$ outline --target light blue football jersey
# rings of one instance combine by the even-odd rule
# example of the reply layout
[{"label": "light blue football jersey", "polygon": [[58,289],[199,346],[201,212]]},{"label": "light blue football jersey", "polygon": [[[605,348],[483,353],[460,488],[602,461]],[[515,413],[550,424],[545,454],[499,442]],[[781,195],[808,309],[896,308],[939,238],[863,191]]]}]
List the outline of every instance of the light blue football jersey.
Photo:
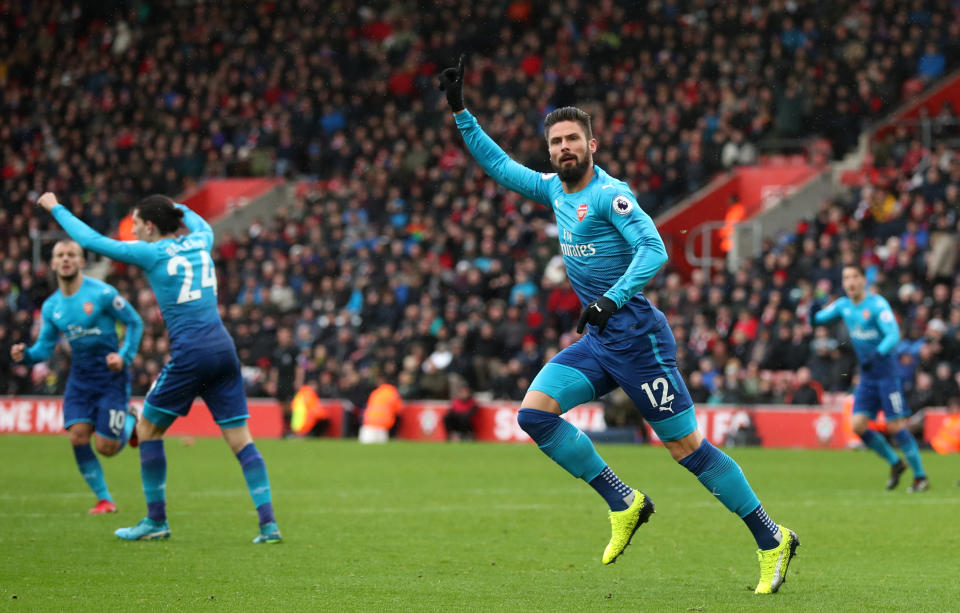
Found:
[{"label": "light blue football jersey", "polygon": [[[139,346],[143,332],[143,321],[131,305],[110,284],[85,276],[77,292],[69,296],[64,295],[59,289],[46,299],[42,306],[42,325],[37,341],[24,352],[24,363],[32,364],[50,359],[61,333],[68,342],[71,350],[71,371],[91,375],[108,373],[105,358],[108,353],[119,352],[126,366],[131,363]],[[126,326],[123,346],[118,348],[119,341],[116,329],[117,320]]]},{"label": "light blue football jersey", "polygon": [[202,217],[181,204],[176,204],[184,213],[184,223],[189,231],[187,235],[151,242],[114,240],[100,234],[75,217],[67,208],[58,204],[51,212],[67,233],[83,247],[116,260],[139,266],[143,269],[154,292],[169,333],[172,355],[187,351],[217,350],[233,346],[233,342],[221,321],[217,306],[217,281],[212,258],[210,254],[214,240],[212,228]]},{"label": "light blue football jersey", "polygon": [[899,327],[893,312],[886,299],[877,294],[867,293],[859,304],[855,304],[847,297],[840,298],[816,313],[814,323],[818,325],[825,325],[842,318],[848,330],[854,350],[861,362],[866,358],[876,357],[863,371],[863,375],[874,378],[896,377],[896,365],[892,350],[898,343],[900,339]]},{"label": "light blue football jersey", "polygon": [[[594,164],[594,176],[589,185],[579,192],[565,194],[560,178],[554,173],[539,173],[514,161],[482,130],[474,117],[466,111],[455,115],[456,122],[472,155],[486,172],[500,184],[532,200],[545,204],[553,210],[557,223],[561,252],[572,288],[584,306],[604,295],[614,301],[621,309],[609,320],[606,331],[597,338],[608,347],[630,337],[653,332],[666,323],[665,317],[642,296],[642,289],[667,261],[667,254],[662,240],[651,218],[640,207],[628,184],[609,175]],[[591,333],[596,333],[596,326],[590,326]]]}]

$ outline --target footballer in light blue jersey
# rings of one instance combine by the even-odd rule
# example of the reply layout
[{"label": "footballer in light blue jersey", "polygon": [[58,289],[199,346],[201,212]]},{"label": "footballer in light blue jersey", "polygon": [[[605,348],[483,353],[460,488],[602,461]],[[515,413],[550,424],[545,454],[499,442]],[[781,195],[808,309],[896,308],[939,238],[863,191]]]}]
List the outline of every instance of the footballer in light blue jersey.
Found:
[{"label": "footballer in light blue jersey", "polygon": [[[96,514],[117,511],[107,486],[101,466],[89,442],[94,434],[96,450],[107,458],[119,452],[133,434],[136,418],[129,405],[130,365],[137,351],[143,332],[143,322],[131,305],[111,285],[82,275],[84,259],[80,245],[68,239],[54,244],[51,265],[57,276],[58,289],[44,301],[41,311],[42,323],[37,341],[28,348],[19,343],[11,347],[11,358],[28,365],[49,360],[61,335],[68,341],[71,354],[71,364],[63,400],[64,427],[68,431],[78,468],[99,501],[89,512]],[[119,347],[117,322],[125,326],[124,343]]]},{"label": "footballer in light blue jersey", "polygon": [[729,509],[744,520],[760,548],[761,574],[756,593],[775,593],[783,581],[790,560],[799,544],[795,533],[771,521],[738,466],[730,457],[710,444],[699,432],[691,398],[676,366],[676,342],[663,314],[647,301],[641,290],[667,261],[666,249],[651,218],[642,210],[629,186],[593,164],[593,155],[599,145],[592,132],[590,116],[579,108],[567,107],[552,111],[543,122],[553,173],[536,172],[512,160],[483,130],[463,105],[463,57],[459,66],[442,71],[439,82],[469,151],[482,168],[501,185],[549,207],[555,215],[562,254],[570,282],[583,307],[577,331],[586,335],[557,354],[536,376],[522,402],[517,421],[544,453],[575,477],[585,480],[604,498],[610,508],[611,538],[600,560],[606,565],[615,562],[630,542],[636,529],[650,518],[654,505],[649,496],[624,484],[598,454],[588,436],[559,416],[574,406],[599,397],[621,386],[676,460],[693,473]]},{"label": "footballer in light blue jersey", "polygon": [[914,474],[914,482],[909,488],[910,493],[926,491],[929,486],[915,438],[905,426],[910,413],[906,405],[897,373],[897,364],[892,351],[900,340],[899,327],[889,303],[882,296],[866,291],[866,280],[863,270],[857,266],[849,265],[843,268],[842,282],[845,295],[821,310],[811,313],[811,322],[816,325],[824,325],[843,318],[860,365],[860,379],[854,394],[852,426],[867,446],[887,461],[891,467],[886,489],[894,489],[906,467],[883,435],[869,428],[868,423],[882,410],[887,420],[887,431],[897,442]]},{"label": "footballer in light blue jersey", "polygon": [[55,195],[46,192],[38,203],[53,214],[64,230],[83,246],[113,259],[142,267],[152,287],[169,332],[172,355],[147,395],[138,429],[141,445],[141,472],[148,509],[148,516],[135,526],[115,531],[118,537],[127,540],[150,540],[170,537],[165,498],[166,461],[162,437],[176,418],[187,414],[195,398],[201,396],[241,465],[260,520],[260,533],[253,542],[279,542],[280,535],[274,516],[270,489],[264,461],[254,443],[247,423],[248,413],[240,362],[232,339],[221,322],[217,307],[217,280],[211,255],[214,239],[212,228],[203,218],[186,207],[160,195],[150,196],[139,203],[132,213],[135,241],[117,241],[99,234],[57,203]]}]

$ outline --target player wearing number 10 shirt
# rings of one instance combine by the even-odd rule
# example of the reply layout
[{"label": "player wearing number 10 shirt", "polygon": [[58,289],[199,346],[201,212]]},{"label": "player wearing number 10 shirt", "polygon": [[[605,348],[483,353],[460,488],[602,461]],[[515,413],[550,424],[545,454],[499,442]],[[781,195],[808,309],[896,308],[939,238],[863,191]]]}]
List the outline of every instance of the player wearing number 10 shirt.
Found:
[{"label": "player wearing number 10 shirt", "polygon": [[[240,463],[252,498],[259,515],[260,531],[254,543],[278,543],[281,537],[274,516],[269,482],[264,461],[253,441],[247,424],[248,412],[239,360],[233,340],[223,325],[217,309],[217,281],[210,252],[214,241],[213,229],[201,216],[165,196],[156,195],[145,198],[132,210],[133,230],[138,241],[117,241],[99,234],[58,204],[53,194],[45,193],[37,203],[52,213],[66,232],[82,246],[116,260],[142,267],[152,287],[169,332],[171,356],[147,395],[138,428],[141,458],[141,473],[148,510],[147,517],[134,526],[117,530],[116,535],[123,540],[154,540],[171,536],[166,514],[166,460],[162,437],[176,418],[186,416],[196,396],[202,397]],[[188,232],[180,233],[182,223]]]},{"label": "player wearing number 10 shirt", "polygon": [[440,76],[441,86],[469,152],[486,173],[503,186],[549,207],[555,215],[563,258],[571,285],[584,308],[576,331],[587,334],[560,352],[537,374],[523,400],[517,421],[543,452],[573,476],[586,482],[604,498],[610,508],[611,538],[601,558],[603,565],[615,562],[625,550],[638,527],[649,519],[654,507],[650,496],[623,483],[596,451],[587,435],[559,416],[576,405],[598,398],[619,386],[626,392],[676,461],[693,473],[716,498],[744,521],[758,543],[761,574],[755,593],[775,593],[784,581],[789,562],[799,542],[794,532],[772,522],[735,461],[701,436],[690,397],[676,365],[676,342],[664,315],[643,297],[642,290],[667,260],[666,249],[650,217],[640,207],[628,184],[609,175],[592,161],[599,142],[593,136],[590,116],[580,108],[566,107],[554,110],[544,118],[544,135],[554,173],[540,173],[513,161],[483,130],[464,105],[462,93],[464,62],[462,56],[458,67],[445,69]]},{"label": "player wearing number 10 shirt", "polygon": [[[12,345],[10,353],[14,361],[30,365],[50,358],[61,335],[68,341],[71,352],[70,368],[63,400],[64,427],[68,431],[78,468],[99,501],[89,512],[95,514],[116,512],[117,508],[109,491],[101,465],[90,443],[94,439],[97,452],[106,457],[115,456],[128,441],[136,447],[134,432],[136,417],[129,405],[129,364],[133,361],[143,333],[143,322],[134,309],[111,285],[83,275],[84,255],[80,245],[71,240],[60,240],[53,246],[51,267],[56,274],[58,289],[42,305],[42,325],[36,343],[28,348],[22,343]],[[123,346],[118,349],[117,322],[126,326]]]}]

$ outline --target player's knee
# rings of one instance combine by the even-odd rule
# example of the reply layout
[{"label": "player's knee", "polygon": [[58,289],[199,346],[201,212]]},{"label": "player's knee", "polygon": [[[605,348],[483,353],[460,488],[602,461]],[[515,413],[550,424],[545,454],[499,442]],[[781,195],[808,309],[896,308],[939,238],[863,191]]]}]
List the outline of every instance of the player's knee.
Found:
[{"label": "player's knee", "polygon": [[90,444],[91,434],[89,431],[82,429],[71,428],[68,432],[70,442],[72,446],[80,446]]},{"label": "player's knee", "polygon": [[143,441],[158,439],[162,438],[167,428],[157,425],[145,418],[141,418],[138,422],[136,428],[139,439]]},{"label": "player's knee", "polygon": [[121,447],[120,441],[115,441],[99,437],[96,437],[95,447],[98,453],[103,456],[109,457],[117,454]]},{"label": "player's knee", "polygon": [[681,438],[676,440],[662,442],[670,455],[678,463],[698,450],[705,439],[698,429]]},{"label": "player's knee", "polygon": [[865,416],[855,415],[851,421],[851,427],[857,435],[862,435],[867,429],[868,425],[868,421]]},{"label": "player's knee", "polygon": [[906,424],[906,420],[901,418],[902,419],[897,419],[888,421],[886,426],[888,434],[893,435],[904,429]]},{"label": "player's knee", "polygon": [[535,441],[539,442],[543,440],[553,432],[559,423],[560,416],[551,412],[528,408],[521,408],[517,416],[517,421],[521,428]]},{"label": "player's knee", "polygon": [[523,399],[521,406],[527,408],[556,414],[558,415],[563,412],[558,401],[549,395],[543,392],[535,390],[528,390]]}]

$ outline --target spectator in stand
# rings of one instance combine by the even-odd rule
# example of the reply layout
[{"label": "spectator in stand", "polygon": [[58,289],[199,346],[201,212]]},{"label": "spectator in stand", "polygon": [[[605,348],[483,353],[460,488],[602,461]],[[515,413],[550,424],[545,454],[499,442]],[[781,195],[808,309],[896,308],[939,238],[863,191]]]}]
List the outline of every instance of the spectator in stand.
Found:
[{"label": "spectator in stand", "polygon": [[794,387],[788,402],[794,405],[805,405],[809,406],[820,405],[822,400],[823,387],[816,381],[812,377],[811,370],[806,367],[802,367],[797,370],[794,382]]},{"label": "spectator in stand", "polygon": [[688,380],[688,390],[692,399],[695,404],[701,404],[705,403],[709,400],[711,393],[710,389],[704,384],[703,377],[703,372],[696,370],[690,373]]},{"label": "spectator in stand", "polygon": [[457,389],[456,393],[451,400],[450,406],[443,419],[447,441],[473,440],[475,436],[473,421],[479,407],[477,402],[474,398],[471,388],[465,384],[461,384]]},{"label": "spectator in stand", "polygon": [[932,385],[933,396],[932,400],[936,406],[946,406],[948,400],[953,397],[960,396],[960,387],[957,382],[954,371],[949,362],[940,362],[936,367],[934,378]]}]

